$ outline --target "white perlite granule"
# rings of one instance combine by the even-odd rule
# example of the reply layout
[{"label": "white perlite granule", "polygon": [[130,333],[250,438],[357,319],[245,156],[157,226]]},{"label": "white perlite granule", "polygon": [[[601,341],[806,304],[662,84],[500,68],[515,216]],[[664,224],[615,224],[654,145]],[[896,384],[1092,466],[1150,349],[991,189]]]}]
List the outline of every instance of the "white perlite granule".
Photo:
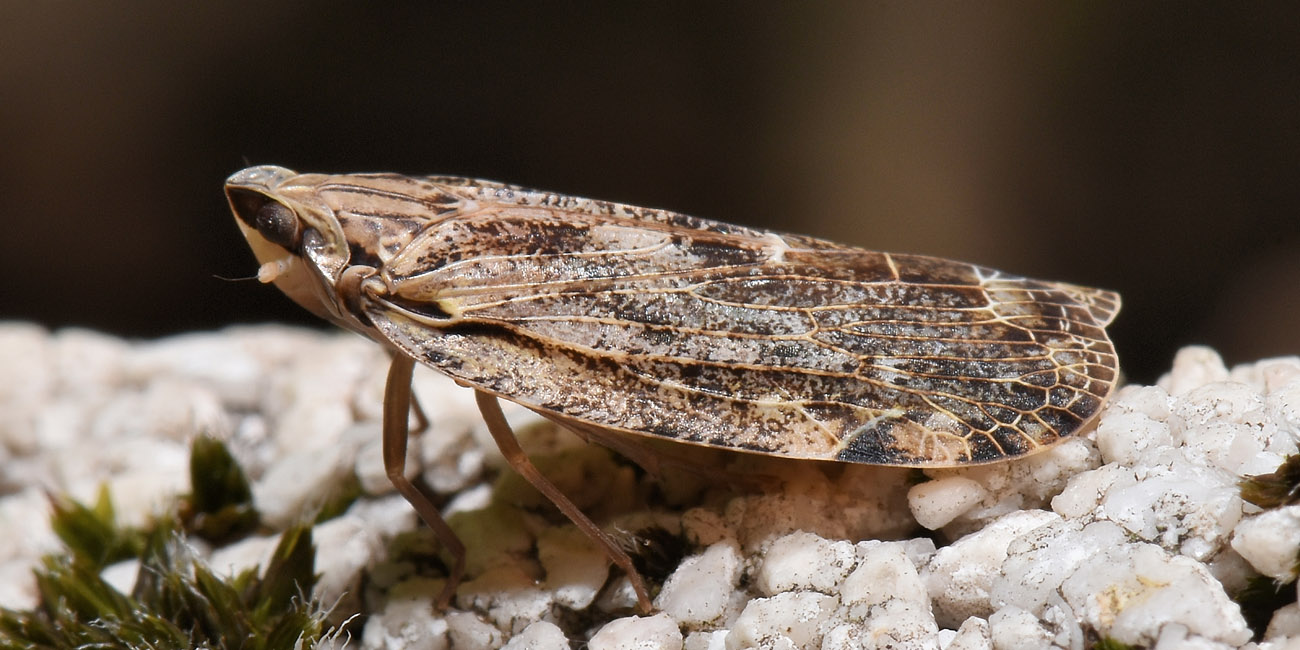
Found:
[{"label": "white perlite granule", "polygon": [[[309,515],[354,476],[365,494],[346,513],[316,526],[318,595],[342,619],[360,610],[368,615],[358,634],[363,648],[600,648],[717,650],[747,648],[1082,648],[1098,636],[1153,648],[1288,648],[1300,642],[1300,608],[1279,609],[1258,646],[1231,595],[1258,574],[1289,580],[1300,548],[1300,505],[1262,512],[1241,500],[1237,484],[1243,475],[1272,472],[1296,448],[1300,432],[1300,358],[1272,359],[1228,370],[1209,348],[1185,348],[1156,386],[1126,386],[1114,395],[1092,431],[1022,461],[923,473],[897,469],[786,461],[741,454],[712,454],[724,464],[714,481],[669,469],[662,484],[602,449],[587,447],[518,406],[506,410],[534,460],[583,510],[615,532],[657,528],[685,540],[685,558],[661,570],[654,614],[630,617],[634,596],[597,549],[507,469],[478,418],[471,392],[430,371],[416,371],[416,393],[433,426],[410,443],[408,470],[439,494],[469,550],[466,580],[448,612],[430,608],[444,580],[408,559],[412,546],[439,553],[384,475],[379,438],[386,355],[359,337],[277,327],[241,328],[134,343],[78,329],[52,333],[28,324],[0,325],[0,607],[30,608],[37,598],[31,571],[41,554],[59,549],[49,525],[48,491],[91,503],[101,484],[110,488],[121,523],[140,525],[188,489],[188,444],[199,433],[223,438],[253,481],[256,505],[269,525],[280,528]],[[215,569],[227,573],[265,562],[277,538],[253,537],[216,550],[196,545]],[[105,571],[113,583],[128,589],[135,567],[128,562]],[[751,490],[726,477],[750,477],[766,487]]]}]

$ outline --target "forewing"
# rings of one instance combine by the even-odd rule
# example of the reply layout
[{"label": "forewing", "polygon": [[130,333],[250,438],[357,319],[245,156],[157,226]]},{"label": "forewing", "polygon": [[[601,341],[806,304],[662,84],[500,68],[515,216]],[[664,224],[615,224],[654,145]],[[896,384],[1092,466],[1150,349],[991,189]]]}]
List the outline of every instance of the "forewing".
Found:
[{"label": "forewing", "polygon": [[433,222],[382,267],[390,292],[367,303],[368,318],[398,347],[459,380],[528,406],[602,427],[716,446],[800,457],[895,465],[942,466],[989,461],[1029,452],[1074,432],[1097,412],[1117,379],[1117,357],[1103,329],[1119,308],[1117,294],[1070,285],[1035,281],[943,259],[863,251],[818,240],[732,226],[669,213],[587,201],[578,207],[483,204],[479,211]]}]

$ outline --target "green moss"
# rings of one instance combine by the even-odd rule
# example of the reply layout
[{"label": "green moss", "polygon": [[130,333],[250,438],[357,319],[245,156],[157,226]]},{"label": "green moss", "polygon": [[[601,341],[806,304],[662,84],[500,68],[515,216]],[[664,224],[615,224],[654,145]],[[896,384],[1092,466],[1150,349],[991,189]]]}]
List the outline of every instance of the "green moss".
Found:
[{"label": "green moss", "polygon": [[1293,504],[1300,500],[1300,454],[1290,456],[1272,473],[1247,477],[1239,483],[1242,499],[1261,508],[1271,508]]},{"label": "green moss", "polygon": [[52,497],[52,511],[51,528],[81,565],[92,571],[97,571],[110,564],[133,557],[138,557],[144,547],[148,532],[118,526],[111,497],[106,487],[101,487],[94,506],[89,507],[64,497]]},{"label": "green moss", "polygon": [[[68,552],[45,557],[35,572],[39,603],[29,611],[0,610],[0,650],[95,648],[199,648],[256,650],[315,646],[325,634],[325,610],[309,597],[318,577],[312,573],[314,554],[310,524],[297,525],[284,532],[264,573],[248,570],[229,578],[214,573],[192,555],[184,540],[185,520],[178,512],[155,521],[145,530],[120,527],[116,524],[110,495],[103,489],[92,508],[64,499],[56,499],[52,525]],[[257,523],[244,474],[218,441],[195,440],[191,465],[196,488],[183,507],[196,532],[227,537]],[[135,557],[140,564],[134,588],[125,595],[100,576],[105,565]]]},{"label": "green moss", "polygon": [[1234,596],[1234,601],[1240,605],[1242,613],[1253,633],[1253,637],[1256,641],[1261,640],[1274,613],[1283,606],[1296,602],[1297,596],[1294,582],[1280,583],[1266,576],[1256,576],[1250,580],[1244,588]]},{"label": "green moss", "polygon": [[121,594],[75,554],[47,556],[36,573],[40,602],[33,610],[21,612],[0,610],[0,649],[122,648],[290,648],[300,638],[304,648],[313,647],[323,634],[324,611],[302,594],[309,594],[316,577],[310,573],[314,555],[309,527],[301,526],[285,531],[263,578],[250,569],[231,579],[222,578],[191,557],[178,532],[162,530],[150,537],[132,594]]},{"label": "green moss", "polygon": [[314,518],[315,523],[321,523],[339,516],[348,510],[355,501],[363,495],[363,490],[360,480],[355,473],[351,473],[344,482],[332,488],[330,492]]},{"label": "green moss", "polygon": [[620,546],[628,553],[635,567],[645,578],[653,583],[662,584],[680,564],[690,549],[690,545],[684,534],[675,534],[663,527],[655,526],[640,529],[633,533],[619,537]]},{"label": "green moss", "polygon": [[257,528],[260,516],[253,506],[251,488],[246,475],[221,441],[207,436],[199,436],[193,440],[191,450],[190,473],[192,492],[180,505],[180,516],[185,529],[216,543],[226,543],[246,536]]},{"label": "green moss", "polygon": [[1090,650],[1134,650],[1136,646],[1121,642],[1109,637],[1102,637],[1095,642],[1090,646]]}]

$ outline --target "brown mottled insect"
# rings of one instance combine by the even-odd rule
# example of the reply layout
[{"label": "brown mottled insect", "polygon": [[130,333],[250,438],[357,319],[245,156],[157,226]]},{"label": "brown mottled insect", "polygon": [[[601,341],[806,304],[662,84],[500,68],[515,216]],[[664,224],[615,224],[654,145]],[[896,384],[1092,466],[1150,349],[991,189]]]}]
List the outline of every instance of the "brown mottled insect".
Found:
[{"label": "brown mottled insect", "polygon": [[640,436],[795,458],[916,467],[948,467],[995,461],[1033,452],[1077,431],[1096,414],[1117,381],[1117,357],[1104,329],[1120,308],[1115,292],[1018,277],[978,266],[922,256],[873,252],[811,238],[725,224],[674,213],[460,178],[381,174],[321,175],[262,165],[230,176],[225,189],[238,223],[263,266],[260,274],[310,311],[384,344],[394,353],[385,398],[384,453],[389,477],[457,559],[438,604],[447,604],[463,571],[464,548],[431,502],[403,476],[412,367],[419,360],[473,389],[490,430],[508,461],[600,545],[631,580],[643,609],[650,609],[647,592],[629,557],[530,464],[502,416],[496,397],[518,402],[590,438],[624,451]]}]

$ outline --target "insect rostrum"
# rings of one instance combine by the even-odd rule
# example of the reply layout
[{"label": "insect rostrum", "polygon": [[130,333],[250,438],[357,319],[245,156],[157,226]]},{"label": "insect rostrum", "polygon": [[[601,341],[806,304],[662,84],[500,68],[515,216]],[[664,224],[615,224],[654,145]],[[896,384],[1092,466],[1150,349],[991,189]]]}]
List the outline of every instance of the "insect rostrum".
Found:
[{"label": "insect rostrum", "polygon": [[[889,254],[654,210],[468,179],[377,174],[321,175],[265,166],[246,169],[228,178],[226,191],[241,228],[263,266],[261,275],[312,312],[380,342],[395,354],[387,397],[403,408],[386,410],[385,446],[404,444],[411,360],[422,362],[477,390],[485,410],[497,395],[532,408],[588,437],[608,444],[640,435],[788,457],[899,466],[944,467],[993,461],[1031,453],[1079,430],[1097,413],[1118,379],[1117,357],[1104,329],[1120,308],[1115,292],[1018,277],[975,265],[916,255]],[[438,516],[431,504],[398,485],[427,520]],[[588,533],[600,531],[571,506],[556,503]],[[630,561],[605,538],[610,557],[632,575]],[[527,478],[523,453],[502,449]],[[499,443],[511,437],[503,419],[492,427]]]}]

